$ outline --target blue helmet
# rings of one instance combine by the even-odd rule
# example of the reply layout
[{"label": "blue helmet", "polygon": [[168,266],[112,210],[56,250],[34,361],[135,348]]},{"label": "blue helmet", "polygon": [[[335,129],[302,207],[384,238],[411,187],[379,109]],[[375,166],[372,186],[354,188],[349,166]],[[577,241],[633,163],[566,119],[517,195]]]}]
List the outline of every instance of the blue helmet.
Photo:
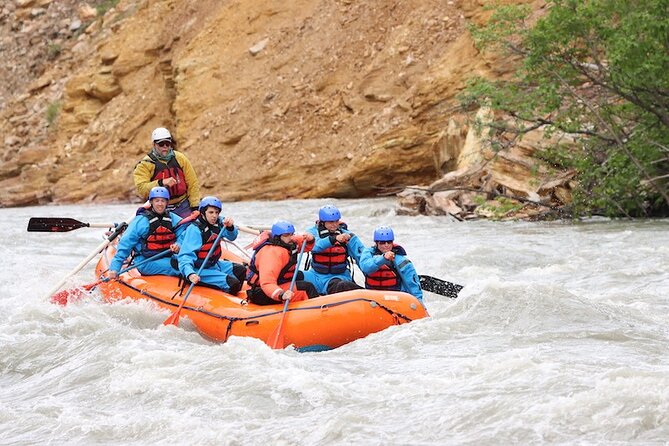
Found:
[{"label": "blue helmet", "polygon": [[295,228],[293,224],[288,221],[284,220],[280,220],[275,222],[272,226],[271,231],[271,236],[273,237],[280,236],[284,234],[294,234]]},{"label": "blue helmet", "polygon": [[325,205],[319,209],[319,220],[322,222],[328,222],[339,221],[341,218],[341,214],[337,207],[333,205]]},{"label": "blue helmet", "polygon": [[381,226],[376,228],[374,232],[374,242],[385,241],[394,241],[394,233],[391,227],[387,226]]},{"label": "blue helmet", "polygon": [[222,209],[222,205],[221,201],[217,198],[213,196],[205,196],[201,201],[199,205],[199,210],[202,211],[206,211],[206,207],[212,206],[219,209],[220,212]]},{"label": "blue helmet", "polygon": [[160,186],[156,186],[151,189],[149,195],[148,199],[151,200],[154,198],[163,198],[167,200],[171,199],[170,198],[170,194],[167,188]]}]

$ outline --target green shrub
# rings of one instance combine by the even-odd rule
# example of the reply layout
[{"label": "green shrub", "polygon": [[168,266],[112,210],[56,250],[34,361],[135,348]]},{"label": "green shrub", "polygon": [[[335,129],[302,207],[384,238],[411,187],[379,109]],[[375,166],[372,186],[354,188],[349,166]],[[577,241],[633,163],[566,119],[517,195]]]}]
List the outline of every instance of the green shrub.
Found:
[{"label": "green shrub", "polygon": [[52,60],[56,58],[61,54],[62,50],[62,46],[59,44],[49,44],[47,48],[47,50],[48,58]]},{"label": "green shrub", "polygon": [[96,5],[96,9],[98,16],[102,16],[109,10],[113,8],[118,4],[119,0],[103,0]]},{"label": "green shrub", "polygon": [[61,101],[55,101],[50,103],[47,107],[46,112],[46,118],[48,126],[52,126],[58,117],[61,106]]},{"label": "green shrub", "polygon": [[488,218],[495,220],[498,220],[515,213],[522,209],[524,205],[507,197],[499,196],[492,201],[485,201],[479,205],[478,210],[483,213],[487,214]]},{"label": "green shrub", "polygon": [[497,6],[487,26],[471,29],[479,48],[501,48],[521,62],[512,79],[492,81],[481,78],[471,79],[465,94],[460,97],[463,107],[471,110],[486,105],[497,111],[495,121],[474,123],[493,149],[502,147],[505,141],[516,140],[531,130],[542,129],[546,135],[567,134],[575,140],[575,148],[553,147],[542,155],[556,169],[576,169],[577,188],[574,192],[573,216],[597,214],[612,216],[669,216],[669,53],[666,40],[669,33],[669,17],[666,0],[548,0],[547,14],[531,26],[527,26],[527,7]]}]

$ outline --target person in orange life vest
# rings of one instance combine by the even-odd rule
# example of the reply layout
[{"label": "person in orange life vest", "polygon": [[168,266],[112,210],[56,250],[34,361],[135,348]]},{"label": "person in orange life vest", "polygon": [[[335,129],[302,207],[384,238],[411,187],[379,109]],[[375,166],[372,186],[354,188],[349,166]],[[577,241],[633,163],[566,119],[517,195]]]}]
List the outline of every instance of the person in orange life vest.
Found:
[{"label": "person in orange life vest", "polygon": [[169,131],[165,128],[159,127],[152,132],[152,150],[134,167],[133,178],[139,197],[146,198],[153,187],[160,186],[166,187],[170,191],[171,198],[167,209],[185,218],[193,211],[197,211],[200,201],[200,186],[194,170],[188,158],[181,152],[173,150],[175,143]]},{"label": "person in orange life vest", "polygon": [[[297,261],[299,252],[303,242],[306,238],[305,252],[311,250],[314,244],[314,238],[311,234],[295,235],[295,229],[292,223],[285,221],[278,221],[273,224],[271,231],[264,231],[258,238],[254,244],[254,252],[249,267],[248,282],[251,287],[247,292],[247,296],[252,303],[259,305],[265,305],[278,304],[285,300],[300,301],[320,296],[312,283],[302,280],[302,273],[297,270]],[[288,290],[294,274],[298,274],[293,291]]]},{"label": "person in orange life vest", "polygon": [[394,244],[394,233],[391,227],[381,226],[374,231],[374,239],[375,245],[364,250],[360,258],[359,267],[365,275],[365,286],[369,289],[402,291],[413,295],[422,302],[423,295],[418,274],[410,260],[406,256],[406,251],[400,245]]},{"label": "person in orange life vest", "polygon": [[[119,241],[116,253],[110,264],[109,275],[112,279],[116,278],[124,262],[133,251],[135,255],[134,262],[138,263],[143,260],[164,251],[169,250],[176,254],[179,250],[178,237],[185,231],[186,225],[181,224],[182,220],[179,216],[166,210],[170,196],[168,190],[163,187],[154,187],[149,194],[150,208],[145,210],[131,222]],[[178,276],[180,272],[170,265],[170,256],[166,256],[151,261],[137,268],[142,275],[159,275]]]},{"label": "person in orange life vest", "polygon": [[235,226],[232,218],[220,216],[223,204],[215,197],[209,196],[202,199],[199,209],[200,214],[188,227],[184,232],[180,240],[181,248],[177,257],[178,267],[182,275],[193,284],[202,283],[222,290],[231,294],[237,294],[241,289],[246,272],[246,268],[242,265],[225,260],[219,260],[222,254],[220,243],[218,243],[201,272],[197,273],[219,233],[223,231],[222,237],[232,241],[236,239],[239,231]]},{"label": "person in orange life vest", "polygon": [[311,253],[311,262],[308,270],[304,272],[306,280],[312,282],[321,294],[330,294],[362,288],[353,281],[349,264],[349,258],[359,261],[360,254],[365,247],[357,236],[348,230],[346,225],[341,220],[341,213],[334,205],[325,205],[319,209],[319,219],[313,227],[307,229],[316,239],[315,245]]}]

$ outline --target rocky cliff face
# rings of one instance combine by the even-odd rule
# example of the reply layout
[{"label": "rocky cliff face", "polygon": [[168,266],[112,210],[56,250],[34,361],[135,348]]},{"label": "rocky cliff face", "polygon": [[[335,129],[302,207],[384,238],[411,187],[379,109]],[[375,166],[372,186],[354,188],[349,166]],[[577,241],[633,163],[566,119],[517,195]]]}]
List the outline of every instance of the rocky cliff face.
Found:
[{"label": "rocky cliff face", "polygon": [[15,62],[1,68],[0,119],[3,165],[0,169],[1,206],[57,202],[137,200],[130,175],[135,164],[150,148],[150,130],[164,125],[175,133],[179,148],[192,160],[206,194],[216,194],[225,200],[371,196],[411,184],[426,185],[463,166],[460,158],[469,130],[454,98],[469,75],[504,76],[511,68],[508,62],[477,53],[465,24],[486,19],[483,0],[335,0],[253,1],[231,0],[122,0],[104,13],[111,0],[83,3],[69,0],[12,0],[0,10],[1,49]]}]

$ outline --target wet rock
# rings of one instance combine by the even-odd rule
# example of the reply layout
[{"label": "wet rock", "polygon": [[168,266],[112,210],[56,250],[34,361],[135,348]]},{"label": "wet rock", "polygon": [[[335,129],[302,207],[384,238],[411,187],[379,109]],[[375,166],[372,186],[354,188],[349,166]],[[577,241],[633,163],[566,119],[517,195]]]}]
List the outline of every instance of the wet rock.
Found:
[{"label": "wet rock", "polygon": [[40,194],[34,191],[22,192],[10,192],[9,195],[3,198],[0,198],[0,207],[15,207],[36,205],[40,204]]},{"label": "wet rock", "polygon": [[426,200],[429,195],[427,191],[412,188],[408,188],[397,194],[398,200],[396,211],[398,215],[419,215],[425,213],[426,205]]},{"label": "wet rock", "polygon": [[448,215],[459,216],[464,210],[456,203],[460,193],[459,191],[445,191],[443,192],[437,192],[426,197],[426,201],[425,212],[430,215]]},{"label": "wet rock", "polygon": [[526,155],[534,151],[526,148],[516,148],[496,153],[492,156],[481,146],[481,155],[475,158],[485,160],[479,164],[464,163],[466,167],[449,172],[431,184],[425,191],[418,195],[410,188],[398,195],[398,212],[405,214],[452,215],[460,219],[484,218],[495,219],[534,219],[549,215],[554,207],[572,202],[569,184],[574,175],[573,171],[551,173],[538,160]]}]

